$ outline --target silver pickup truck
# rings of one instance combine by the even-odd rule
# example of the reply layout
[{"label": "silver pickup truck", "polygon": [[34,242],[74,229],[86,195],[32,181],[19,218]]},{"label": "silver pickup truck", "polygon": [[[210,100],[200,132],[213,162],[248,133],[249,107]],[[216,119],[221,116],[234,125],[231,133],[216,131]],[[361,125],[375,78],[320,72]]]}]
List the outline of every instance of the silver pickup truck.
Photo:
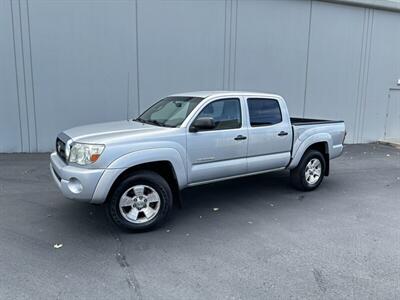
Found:
[{"label": "silver pickup truck", "polygon": [[315,190],[329,173],[329,161],[342,153],[345,134],[345,125],[343,121],[333,121],[297,118],[290,118],[285,101],[278,95],[247,92],[214,91],[210,92],[193,92],[169,96],[157,102],[136,119],[90,125],[73,128],[59,134],[56,141],[56,151],[52,153],[50,167],[53,178],[65,197],[96,204],[106,203],[108,212],[115,223],[123,228],[136,231],[152,229],[164,222],[170,212],[174,201],[179,201],[181,190],[188,187],[212,182],[285,169],[289,169],[292,183],[295,188],[306,191]]}]

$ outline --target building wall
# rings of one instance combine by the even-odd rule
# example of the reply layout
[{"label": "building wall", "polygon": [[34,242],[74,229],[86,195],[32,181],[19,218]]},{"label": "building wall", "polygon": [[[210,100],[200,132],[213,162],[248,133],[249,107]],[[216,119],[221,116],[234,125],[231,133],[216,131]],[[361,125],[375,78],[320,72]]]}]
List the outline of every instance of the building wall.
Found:
[{"label": "building wall", "polygon": [[31,152],[52,150],[57,133],[72,126],[135,117],[153,102],[168,94],[185,91],[218,89],[263,91],[281,94],[286,98],[292,115],[308,117],[342,119],[346,121],[348,132],[347,143],[376,141],[385,137],[390,92],[399,88],[397,81],[400,76],[400,39],[396,38],[400,29],[400,13],[367,6],[355,6],[311,0],[122,0],[115,1],[99,0],[0,0],[0,152]]}]

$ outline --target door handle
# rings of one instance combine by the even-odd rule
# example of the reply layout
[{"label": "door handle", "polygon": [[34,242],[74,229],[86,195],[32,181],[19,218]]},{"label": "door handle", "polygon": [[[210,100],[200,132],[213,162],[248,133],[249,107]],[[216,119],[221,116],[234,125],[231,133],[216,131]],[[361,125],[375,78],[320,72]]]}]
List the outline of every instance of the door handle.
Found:
[{"label": "door handle", "polygon": [[247,139],[247,137],[242,135],[238,135],[238,136],[233,139],[236,140],[243,140]]},{"label": "door handle", "polygon": [[284,136],[288,135],[288,132],[282,131],[278,133],[278,136]]}]

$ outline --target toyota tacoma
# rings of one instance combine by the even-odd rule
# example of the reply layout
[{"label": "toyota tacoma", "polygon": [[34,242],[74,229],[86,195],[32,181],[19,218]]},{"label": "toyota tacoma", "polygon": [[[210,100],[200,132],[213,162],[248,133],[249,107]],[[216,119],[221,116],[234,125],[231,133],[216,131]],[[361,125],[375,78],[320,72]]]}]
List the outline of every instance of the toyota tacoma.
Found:
[{"label": "toyota tacoma", "polygon": [[105,203],[112,220],[121,227],[133,231],[150,230],[162,224],[171,212],[174,201],[179,201],[180,191],[188,187],[245,176],[289,169],[292,185],[299,190],[308,191],[315,190],[329,173],[330,160],[337,157],[342,153],[345,134],[345,122],[290,117],[284,99],[278,95],[248,92],[214,91],[210,92],[193,92],[168,96],[153,105],[135,119],[95,124],[73,128],[60,133],[56,140],[56,151],[51,154],[50,169],[55,182],[65,197],[96,204]]}]

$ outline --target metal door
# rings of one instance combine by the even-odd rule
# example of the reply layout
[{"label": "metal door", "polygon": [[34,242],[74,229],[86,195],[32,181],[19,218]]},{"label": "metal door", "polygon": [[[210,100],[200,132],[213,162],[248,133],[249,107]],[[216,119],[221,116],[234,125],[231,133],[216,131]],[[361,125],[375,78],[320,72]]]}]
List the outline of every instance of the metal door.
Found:
[{"label": "metal door", "polygon": [[[282,168],[287,166],[291,158],[292,136],[292,130],[291,125],[286,108],[282,100],[262,97],[246,97],[247,108],[249,115],[249,135],[247,161],[249,173],[259,172]],[[269,107],[265,106],[253,109],[254,112],[251,111],[250,101],[261,104],[261,102],[269,103]],[[259,121],[268,115],[274,119],[264,124],[252,124]],[[273,102],[275,104],[270,106]]]},{"label": "metal door", "polygon": [[211,102],[202,110],[198,116],[204,114],[213,104],[217,103],[222,104],[221,108],[224,112],[222,117],[226,119],[230,119],[229,109],[236,101],[239,105],[239,112],[241,115],[241,124],[235,128],[216,130],[211,130],[195,132],[188,132],[187,137],[188,172],[190,184],[195,184],[200,182],[240,175],[246,172],[247,131],[247,129],[244,124],[242,101],[238,98],[233,98],[227,99],[223,98]]},{"label": "metal door", "polygon": [[400,89],[390,89],[388,99],[386,117],[385,124],[384,141],[389,142],[400,143]]}]

